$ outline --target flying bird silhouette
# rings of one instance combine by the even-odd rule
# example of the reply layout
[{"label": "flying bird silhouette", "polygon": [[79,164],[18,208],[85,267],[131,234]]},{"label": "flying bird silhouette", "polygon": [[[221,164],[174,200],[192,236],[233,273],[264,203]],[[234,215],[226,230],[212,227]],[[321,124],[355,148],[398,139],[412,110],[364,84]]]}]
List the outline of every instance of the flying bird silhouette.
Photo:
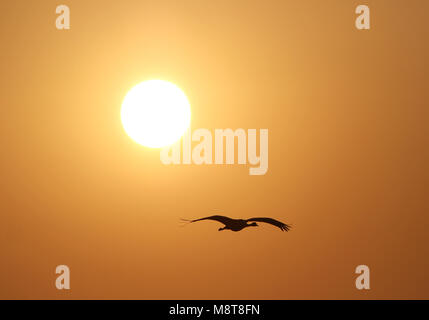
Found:
[{"label": "flying bird silhouette", "polygon": [[256,222],[262,222],[271,224],[279,228],[283,231],[289,231],[291,226],[274,219],[270,218],[262,217],[251,218],[246,220],[240,219],[233,219],[225,216],[217,215],[211,216],[193,220],[183,219],[180,220],[190,223],[205,220],[211,220],[218,221],[226,226],[218,229],[218,231],[227,230],[238,232],[247,227],[259,226]]}]

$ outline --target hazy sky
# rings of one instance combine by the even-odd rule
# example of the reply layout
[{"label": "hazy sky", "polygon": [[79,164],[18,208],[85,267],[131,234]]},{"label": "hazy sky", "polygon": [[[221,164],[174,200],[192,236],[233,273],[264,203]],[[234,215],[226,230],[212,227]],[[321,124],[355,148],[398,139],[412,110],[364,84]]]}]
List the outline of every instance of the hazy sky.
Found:
[{"label": "hazy sky", "polygon": [[[0,5],[1,77],[0,156],[0,298],[262,299],[339,298],[429,298],[428,260],[429,121],[428,112],[429,2],[425,0],[395,1],[292,0],[272,1],[148,1],[134,0],[112,1],[28,1],[2,1]],[[131,86],[148,79],[163,79],[177,84],[188,96],[192,111],[192,128],[269,128],[269,169],[265,176],[249,176],[247,166],[184,165],[168,166],[161,164],[159,150],[138,146],[123,130],[120,117],[121,102]],[[206,221],[180,228],[179,218],[198,218],[218,212],[233,217],[271,216],[294,226],[288,234],[268,225],[237,232],[218,231],[219,223]],[[370,5],[372,29],[361,32],[355,28],[355,7],[360,4]],[[58,291],[55,287],[55,266],[64,264],[71,268],[71,291]],[[55,29],[55,7],[60,4],[70,5],[71,29],[63,32]],[[371,269],[371,290],[362,292],[355,288],[355,268],[364,263]]]}]

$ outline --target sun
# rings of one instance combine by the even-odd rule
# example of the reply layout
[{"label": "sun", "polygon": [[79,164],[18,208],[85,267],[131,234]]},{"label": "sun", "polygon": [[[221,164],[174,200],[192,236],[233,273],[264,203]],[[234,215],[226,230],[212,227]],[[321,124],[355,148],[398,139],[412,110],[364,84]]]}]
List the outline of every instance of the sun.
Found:
[{"label": "sun", "polygon": [[123,101],[121,111],[121,120],[126,133],[136,142],[144,146],[154,148],[159,148],[170,145],[178,141],[188,128],[190,124],[191,114],[189,101],[183,91],[178,87],[172,83],[162,80],[147,80],[136,85],[127,93]]}]

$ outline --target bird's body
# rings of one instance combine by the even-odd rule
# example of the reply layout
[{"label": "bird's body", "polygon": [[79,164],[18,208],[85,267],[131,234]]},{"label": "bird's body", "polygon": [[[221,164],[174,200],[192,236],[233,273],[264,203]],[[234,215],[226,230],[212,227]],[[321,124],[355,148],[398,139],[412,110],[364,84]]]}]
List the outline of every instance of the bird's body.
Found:
[{"label": "bird's body", "polygon": [[229,230],[237,232],[247,227],[258,226],[257,222],[263,222],[271,224],[278,227],[283,231],[289,231],[290,225],[285,224],[281,222],[271,218],[251,218],[246,220],[242,219],[233,219],[225,216],[217,215],[207,217],[193,220],[189,220],[181,219],[190,223],[205,220],[212,220],[217,221],[225,225],[225,227],[219,229],[219,231],[225,230]]}]

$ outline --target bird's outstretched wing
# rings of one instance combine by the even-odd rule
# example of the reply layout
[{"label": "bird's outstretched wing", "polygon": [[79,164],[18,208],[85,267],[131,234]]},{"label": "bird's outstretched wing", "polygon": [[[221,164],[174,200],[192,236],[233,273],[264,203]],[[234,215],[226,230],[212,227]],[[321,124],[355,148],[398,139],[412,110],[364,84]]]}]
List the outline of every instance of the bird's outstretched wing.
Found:
[{"label": "bird's outstretched wing", "polygon": [[198,219],[192,220],[188,220],[182,219],[183,221],[187,221],[191,223],[204,220],[212,220],[217,221],[225,225],[226,225],[234,220],[234,219],[229,218],[229,217],[217,215],[213,215],[213,216],[206,217]]},{"label": "bird's outstretched wing", "polygon": [[248,222],[252,221],[263,222],[271,224],[278,227],[283,231],[290,231],[288,230],[292,227],[291,226],[274,219],[270,218],[260,217],[255,217],[257,218],[253,218],[247,219]]}]

